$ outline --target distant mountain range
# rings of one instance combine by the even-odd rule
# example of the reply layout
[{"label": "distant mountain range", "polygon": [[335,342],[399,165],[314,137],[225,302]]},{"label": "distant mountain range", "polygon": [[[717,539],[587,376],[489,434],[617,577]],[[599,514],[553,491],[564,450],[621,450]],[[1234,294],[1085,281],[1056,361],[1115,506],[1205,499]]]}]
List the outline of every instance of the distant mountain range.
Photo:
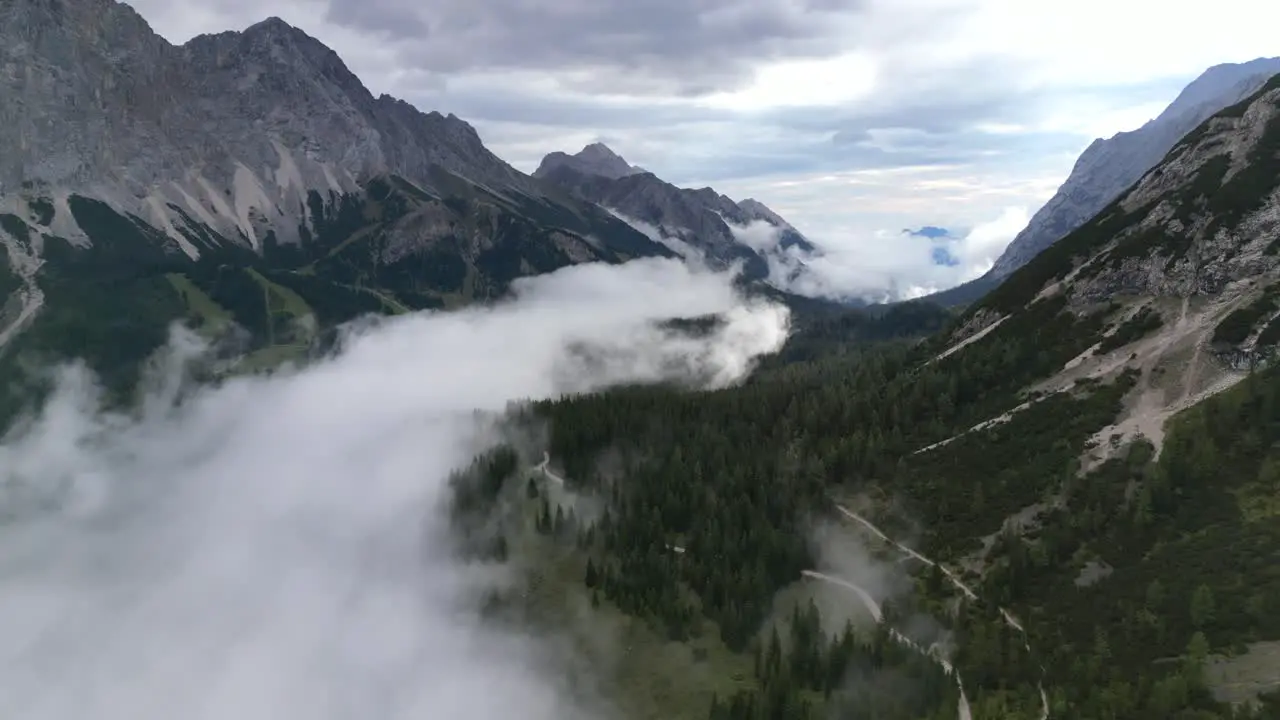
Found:
[{"label": "distant mountain range", "polygon": [[632,166],[605,145],[594,142],[573,155],[555,151],[544,158],[533,176],[564,188],[574,197],[606,208],[650,237],[686,257],[696,257],[715,267],[725,267],[735,262],[743,262],[748,278],[763,279],[770,277],[770,257],[794,248],[801,253],[813,253],[815,247],[789,223],[762,203],[753,199],[737,202],[709,188],[691,189],[677,187],[640,168]]},{"label": "distant mountain range", "polygon": [[1051,245],[1088,221],[1158,164],[1185,135],[1211,116],[1251,95],[1280,70],[1280,58],[1262,58],[1239,64],[1223,64],[1211,67],[1190,83],[1162,113],[1136,130],[1118,133],[1109,139],[1096,139],[1077,160],[1070,175],[1056,193],[1032,218],[1026,228],[1019,233],[984,276],[961,286],[930,296],[931,300],[948,305],[966,304],[994,288],[1003,279]]}]

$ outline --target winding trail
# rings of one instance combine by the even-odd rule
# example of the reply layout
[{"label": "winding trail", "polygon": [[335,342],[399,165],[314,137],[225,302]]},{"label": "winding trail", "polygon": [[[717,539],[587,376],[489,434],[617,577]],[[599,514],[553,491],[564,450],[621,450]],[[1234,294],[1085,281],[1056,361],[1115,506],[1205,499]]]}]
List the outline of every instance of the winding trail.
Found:
[{"label": "winding trail", "polygon": [[[893,628],[888,628],[888,634],[896,641],[937,662],[948,676],[955,678],[960,694],[958,702],[958,720],[972,720],[972,715],[968,700],[960,677],[950,662],[942,656],[936,644],[926,649]],[[854,593],[870,613],[877,624],[883,623],[883,612],[877,601],[866,591],[857,585],[846,580],[813,570],[803,570],[802,575],[821,581],[831,583]],[[540,472],[550,481],[562,487],[566,480],[549,469],[550,457],[549,452],[544,451],[542,461],[534,467],[535,471]],[[678,554],[685,554],[686,548],[668,544],[667,548]],[[923,561],[933,563],[922,556],[917,556]],[[874,526],[867,524],[874,532],[879,532]]]},{"label": "winding trail", "polygon": [[876,526],[861,516],[836,503],[835,508],[844,516],[861,524],[867,529],[884,541],[909,556],[931,567],[938,567],[951,583],[959,589],[971,600],[979,600],[978,595],[952,571],[929,558],[904,545],[890,538]]},{"label": "winding trail", "polygon": [[[888,633],[891,638],[916,652],[937,662],[942,668],[946,675],[954,678],[960,693],[957,708],[959,720],[972,720],[971,709],[960,677],[950,662],[942,656],[936,644],[931,645],[928,649],[923,648],[917,643],[904,635],[894,628],[888,627]],[[814,570],[803,570],[802,575],[821,581],[836,585],[857,595],[877,624],[883,624],[883,615],[881,607],[867,591],[852,582]]]},{"label": "winding trail", "polygon": [[[971,600],[979,600],[978,595],[953,572],[939,563],[892,539],[872,523],[858,514],[838,504],[834,504],[837,510],[846,517],[857,522],[877,536],[900,551],[930,566],[938,567],[949,581]],[[1024,627],[1010,611],[1000,606],[999,610],[1006,624],[1021,634],[1025,650],[1030,654],[1031,650],[1028,637]],[[1037,685],[1042,705],[1040,720],[1050,720],[1049,706],[1042,679]],[[1041,675],[1044,676],[1044,668],[1041,664]]]},{"label": "winding trail", "polygon": [[869,593],[859,586],[849,581],[814,570],[803,570],[802,575],[840,586],[855,593],[872,616],[877,624],[883,623],[883,613],[878,603]]},{"label": "winding trail", "polygon": [[[543,460],[533,468],[537,472],[541,472],[546,478],[562,488],[565,486],[566,482],[564,478],[556,474],[549,469],[549,465],[550,459],[549,452],[544,451]],[[666,544],[665,548],[677,554],[686,554],[686,548],[676,545]]]},{"label": "winding trail", "polygon": [[565,479],[557,475],[549,469],[550,456],[548,451],[544,451],[543,456],[543,460],[533,468],[537,472],[541,472],[546,478],[563,487],[566,483]]},{"label": "winding trail", "polygon": [[[860,524],[869,531],[904,554],[932,567],[938,567],[949,581],[971,600],[979,600],[979,596],[953,572],[939,563],[892,539],[876,526],[860,515],[834,502],[837,510],[847,518]],[[888,633],[894,640],[939,663],[947,675],[955,678],[960,694],[957,708],[959,720],[972,720],[971,709],[960,676],[951,663],[942,656],[936,644],[926,649],[893,628],[889,628]],[[807,577],[832,584],[854,593],[878,625],[883,623],[883,612],[878,602],[864,589],[850,581],[813,570],[805,570],[801,573]],[[550,453],[544,450],[542,461],[534,467],[534,471],[540,472],[550,481],[562,487],[566,480],[549,469]],[[998,608],[1006,623],[1022,635],[1025,649],[1030,653],[1030,647],[1026,632],[1021,623],[1006,608]],[[1042,683],[1037,683],[1042,705],[1040,720],[1049,720],[1049,705]],[[667,548],[679,554],[686,553],[685,548],[667,544]]]}]

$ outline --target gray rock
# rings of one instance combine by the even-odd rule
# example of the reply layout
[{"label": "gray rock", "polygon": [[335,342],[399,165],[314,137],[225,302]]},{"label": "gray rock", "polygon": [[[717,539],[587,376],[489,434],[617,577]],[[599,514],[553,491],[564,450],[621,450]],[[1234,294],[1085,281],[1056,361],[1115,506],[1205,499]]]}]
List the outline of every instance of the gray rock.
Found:
[{"label": "gray rock", "polygon": [[[565,188],[576,197],[608,208],[628,220],[643,223],[647,231],[686,255],[690,249],[714,267],[725,267],[736,261],[746,262],[747,275],[762,278],[770,275],[769,255],[778,251],[753,246],[744,240],[747,229],[762,222],[777,233],[776,246],[784,249],[796,247],[807,253],[815,249],[791,224],[759,201],[752,199],[736,202],[708,187],[697,189],[680,188],[628,163],[603,144],[596,143],[571,156],[559,151],[546,155],[534,175]],[[792,273],[801,270],[796,261],[788,257],[787,266]]]},{"label": "gray rock", "polygon": [[628,164],[624,159],[602,143],[593,143],[586,146],[576,154],[572,155],[557,151],[546,155],[532,176],[540,178],[544,177],[559,167],[568,167],[580,173],[614,179],[645,172],[643,169]]},{"label": "gray rock", "polygon": [[1078,268],[1069,286],[1073,300],[1080,303],[1101,302],[1117,295],[1190,297],[1218,295],[1238,281],[1267,277],[1280,266],[1276,245],[1280,242],[1280,102],[1280,80],[1278,76],[1237,115],[1219,115],[1172,150],[1164,161],[1122,196],[1112,213],[1123,213],[1127,222],[1111,237],[1103,237],[1099,251]]},{"label": "gray rock", "polygon": [[472,126],[453,116],[422,112],[390,96],[374,97],[333,51],[300,30],[274,17],[242,31],[201,35],[178,47],[166,42],[129,6],[110,0],[12,0],[0,6],[0,148],[0,195],[29,194],[63,202],[71,192],[98,198],[159,228],[190,255],[199,253],[176,229],[187,217],[258,249],[268,231],[284,242],[294,240],[307,221],[306,192],[351,193],[369,178],[392,173],[430,190],[442,169],[498,196],[519,201],[544,196],[540,182],[515,170],[486,149]]}]

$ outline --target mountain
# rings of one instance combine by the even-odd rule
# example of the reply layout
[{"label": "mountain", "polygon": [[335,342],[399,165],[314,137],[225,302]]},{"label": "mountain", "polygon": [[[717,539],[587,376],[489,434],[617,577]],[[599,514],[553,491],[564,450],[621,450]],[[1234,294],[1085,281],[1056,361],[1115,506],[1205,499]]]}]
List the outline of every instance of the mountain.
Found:
[{"label": "mountain", "polygon": [[1032,259],[969,308],[939,346],[939,359],[968,347],[1022,344],[1038,358],[1022,382],[1027,402],[1010,409],[1017,413],[1099,382],[1132,382],[1118,416],[1099,435],[1085,465],[1103,463],[1125,444],[1144,438],[1159,448],[1168,418],[1244,380],[1253,369],[1271,364],[1280,349],[1280,139],[1280,78],[1278,74],[1247,98],[1204,121],[1168,152],[1163,161],[1093,218]]},{"label": "mountain", "polygon": [[581,173],[615,179],[645,172],[642,168],[632,166],[602,143],[593,143],[586,146],[576,154],[572,155],[557,151],[545,156],[533,174],[537,178],[545,177],[558,167],[568,167]]},{"label": "mountain", "polygon": [[1002,278],[1096,214],[1159,162],[1180,139],[1210,116],[1252,94],[1273,75],[1280,72],[1280,58],[1266,58],[1240,64],[1226,64],[1211,67],[1184,89],[1162,113],[1136,130],[1120,133],[1107,140],[1097,139],[1081,154],[1068,178],[1055,195],[1034,216],[995,263],[991,271],[996,278]]},{"label": "mountain", "polygon": [[[161,231],[184,255],[199,257],[201,244],[189,237],[198,226],[259,252],[270,233],[278,244],[297,243],[309,221],[309,194],[314,191],[331,207],[336,197],[361,193],[369,178],[395,175],[437,195],[461,192],[476,195],[502,195],[498,202],[548,204],[555,196],[487,151],[471,126],[451,115],[425,114],[390,96],[373,97],[332,50],[275,17],[238,32],[202,35],[177,48],[155,34],[131,8],[108,0],[21,0],[9,4],[0,18],[6,62],[27,68],[22,77],[9,76],[7,94],[17,101],[6,106],[0,141],[7,150],[0,172],[0,193],[47,197],[62,211],[71,192],[99,199]],[[562,208],[585,216],[576,231],[619,227],[610,218],[576,202]],[[87,238],[66,211],[55,213],[53,229],[73,241]]]},{"label": "mountain", "polygon": [[715,267],[726,267],[735,262],[744,262],[748,277],[763,279],[770,275],[769,254],[794,248],[801,253],[813,252],[815,247],[789,223],[762,203],[753,199],[736,202],[708,187],[697,189],[680,188],[662,180],[652,173],[634,167],[603,144],[594,143],[573,156],[555,151],[544,158],[534,176],[563,187],[574,196],[609,209],[683,255],[694,253]]},{"label": "mountain", "polygon": [[[1280,455],[1280,89],[1279,77],[1196,127],[1132,187],[923,342],[821,349],[797,362],[765,368],[741,386],[699,394],[642,386],[539,403],[512,418],[548,432],[536,449],[509,448],[506,464],[477,462],[471,496],[508,489],[494,505],[517,517],[536,516],[536,530],[503,536],[502,553],[549,557],[508,594],[514,617],[565,618],[580,632],[599,632],[600,621],[625,630],[626,662],[610,665],[607,654],[592,658],[625,716],[723,720],[750,717],[1265,719],[1280,717]],[[583,521],[573,510],[589,507],[600,522]]]},{"label": "mountain", "polygon": [[1280,58],[1261,58],[1246,63],[1217,65],[1208,69],[1184,89],[1162,113],[1136,130],[1119,133],[1109,139],[1096,139],[1077,160],[1070,175],[1057,192],[1032,218],[1027,227],[1020,232],[983,277],[929,298],[946,306],[972,302],[1045,249],[1093,217],[1158,163],[1179,140],[1210,116],[1252,94],[1280,69]]},{"label": "mountain", "polygon": [[586,261],[621,262],[637,256],[673,256],[672,252],[603,209],[514,169],[490,152],[470,125],[454,116],[421,112],[403,101],[370,93],[330,48],[275,17],[241,31],[199,36],[180,46],[170,45],[127,5],[108,0],[17,0],[0,5],[0,64],[23,71],[0,75],[0,240],[7,248],[6,307],[0,314],[0,344],[20,343],[28,353],[136,360],[162,341],[167,322],[184,317],[218,327],[225,318],[253,331],[251,344],[273,358],[297,352],[315,334],[290,320],[311,315],[327,326],[364,312],[440,307],[502,295],[513,278]]}]

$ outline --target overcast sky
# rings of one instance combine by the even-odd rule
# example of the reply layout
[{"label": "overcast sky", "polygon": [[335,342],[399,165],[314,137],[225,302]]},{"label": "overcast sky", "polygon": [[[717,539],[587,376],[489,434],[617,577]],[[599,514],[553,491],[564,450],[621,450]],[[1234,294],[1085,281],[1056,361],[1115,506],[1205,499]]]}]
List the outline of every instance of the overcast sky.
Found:
[{"label": "overcast sky", "polygon": [[[1279,54],[1280,4],[1259,0],[1218,0],[1211,7],[1147,0],[1078,0],[1068,3],[1007,0],[136,0],[132,4],[167,38],[178,43],[202,32],[242,28],[273,14],[331,45],[375,93],[388,92],[429,110],[455,113],[475,125],[490,148],[520,169],[531,172],[545,153],[603,140],[628,160],[682,186],[712,186],[733,198],[760,198],[819,243],[854,255],[903,240],[894,234],[905,227],[933,225],[963,230],[995,222],[975,247],[998,254],[1003,242],[992,236],[1047,200],[1091,139],[1138,126],[1158,113],[1184,85],[1210,65]],[[926,243],[917,257],[897,258],[894,265],[930,264]],[[960,273],[982,257],[963,258]]]}]

